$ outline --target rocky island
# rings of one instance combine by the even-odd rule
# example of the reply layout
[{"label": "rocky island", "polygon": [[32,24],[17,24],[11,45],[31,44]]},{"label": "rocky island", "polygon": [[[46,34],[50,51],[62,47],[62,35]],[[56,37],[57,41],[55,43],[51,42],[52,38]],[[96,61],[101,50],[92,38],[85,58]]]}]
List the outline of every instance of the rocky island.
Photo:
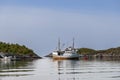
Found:
[{"label": "rocky island", "polygon": [[35,54],[33,50],[28,48],[24,45],[14,44],[10,43],[0,42],[0,57],[1,59],[3,55],[8,57],[9,56],[14,57],[17,59],[15,60],[29,59],[37,59],[42,57],[39,57],[36,53]]},{"label": "rocky island", "polygon": [[116,60],[120,59],[120,47],[115,47],[117,48],[111,48],[103,50],[96,50],[88,48],[79,48],[78,50],[78,54],[85,56],[83,57],[90,59],[88,58],[93,58],[106,59],[115,59],[113,60],[118,59]]}]

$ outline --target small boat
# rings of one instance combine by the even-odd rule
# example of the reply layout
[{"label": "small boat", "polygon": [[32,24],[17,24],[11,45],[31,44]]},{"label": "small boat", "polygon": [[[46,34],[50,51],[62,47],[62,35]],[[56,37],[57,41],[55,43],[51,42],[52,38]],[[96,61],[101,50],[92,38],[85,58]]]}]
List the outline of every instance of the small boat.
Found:
[{"label": "small boat", "polygon": [[7,56],[3,53],[0,53],[0,60],[3,61],[11,61],[12,57],[11,56]]},{"label": "small boat", "polygon": [[4,61],[11,61],[11,57],[4,56],[1,60]]},{"label": "small boat", "polygon": [[79,59],[79,55],[74,47],[74,38],[73,40],[73,47],[69,47],[64,50],[65,51],[61,51],[60,46],[60,41],[59,39],[58,46],[58,50],[52,52],[52,55],[53,59]]}]

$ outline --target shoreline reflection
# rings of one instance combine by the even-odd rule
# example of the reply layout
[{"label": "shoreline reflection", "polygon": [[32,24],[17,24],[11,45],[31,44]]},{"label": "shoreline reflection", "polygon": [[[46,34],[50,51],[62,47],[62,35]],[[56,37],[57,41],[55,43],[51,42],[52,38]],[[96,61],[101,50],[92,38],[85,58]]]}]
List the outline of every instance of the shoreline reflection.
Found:
[{"label": "shoreline reflection", "polygon": [[10,76],[8,77],[12,76],[10,77],[14,76],[19,77],[19,76],[23,76],[34,75],[31,73],[27,73],[30,72],[34,71],[33,67],[29,65],[32,65],[33,61],[8,61],[10,62],[6,61],[0,61],[0,77],[6,77]]}]

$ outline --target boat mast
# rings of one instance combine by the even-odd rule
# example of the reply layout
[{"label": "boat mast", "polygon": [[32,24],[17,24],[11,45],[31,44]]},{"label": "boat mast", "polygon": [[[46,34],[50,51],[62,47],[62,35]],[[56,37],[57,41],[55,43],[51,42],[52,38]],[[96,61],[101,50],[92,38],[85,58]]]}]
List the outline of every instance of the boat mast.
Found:
[{"label": "boat mast", "polygon": [[73,46],[72,46],[74,50],[74,37],[73,39]]},{"label": "boat mast", "polygon": [[61,51],[60,46],[60,37],[58,40],[58,51]]}]

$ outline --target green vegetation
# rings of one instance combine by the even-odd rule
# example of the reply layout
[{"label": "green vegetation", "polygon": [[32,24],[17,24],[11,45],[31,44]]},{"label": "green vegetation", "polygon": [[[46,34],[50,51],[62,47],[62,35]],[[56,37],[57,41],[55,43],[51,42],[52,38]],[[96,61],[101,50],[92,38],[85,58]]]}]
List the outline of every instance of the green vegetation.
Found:
[{"label": "green vegetation", "polygon": [[109,54],[117,54],[115,55],[120,54],[120,47],[116,47],[118,48],[112,48],[105,50],[104,49],[104,53]]},{"label": "green vegetation", "polygon": [[28,48],[24,45],[20,46],[22,45],[16,44],[9,44],[11,43],[0,42],[0,52],[4,53],[5,54],[19,55],[22,56],[30,56],[39,57],[33,52],[34,51]]},{"label": "green vegetation", "polygon": [[82,48],[78,49],[78,53],[80,54],[87,55],[85,54],[89,55],[100,54],[106,54],[110,55],[108,54],[113,55],[118,55],[119,54],[120,56],[120,47],[116,47],[118,48],[112,48],[104,50],[97,50],[86,48]]},{"label": "green vegetation", "polygon": [[96,50],[87,48],[82,48],[78,49],[78,52],[77,53],[85,55],[94,54],[96,53]]}]

